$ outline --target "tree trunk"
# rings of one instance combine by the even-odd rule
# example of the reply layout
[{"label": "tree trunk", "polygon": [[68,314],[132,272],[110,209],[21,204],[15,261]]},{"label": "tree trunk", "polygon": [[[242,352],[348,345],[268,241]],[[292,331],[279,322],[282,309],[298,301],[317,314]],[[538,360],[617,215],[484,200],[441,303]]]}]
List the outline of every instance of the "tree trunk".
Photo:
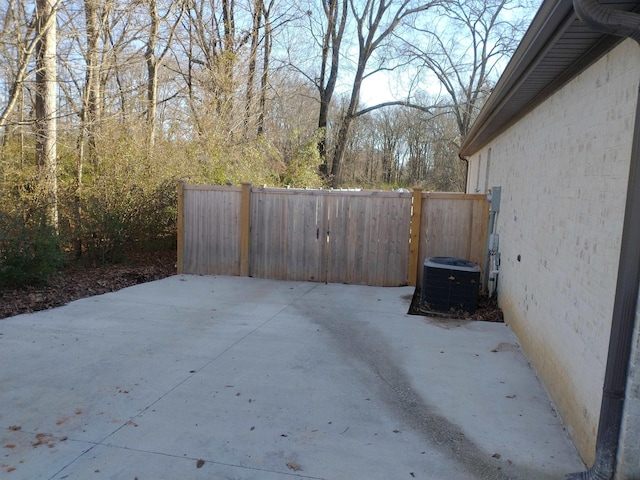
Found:
[{"label": "tree trunk", "polygon": [[[100,103],[99,98],[100,85],[99,64],[99,38],[98,5],[97,0],[85,0],[84,4],[85,10],[87,45],[85,84],[81,114],[81,123],[77,146],[78,150],[76,165],[76,180],[73,207],[76,233],[74,243],[75,254],[76,258],[80,258],[82,254],[82,239],[81,235],[82,213],[82,195],[83,171],[86,155],[91,163],[97,164],[97,149],[96,142]],[[85,149],[85,133],[87,137],[87,149]]]},{"label": "tree trunk", "polygon": [[[327,29],[323,37],[322,60],[319,86],[320,106],[318,120],[318,128],[320,135],[318,142],[318,151],[323,164],[326,165],[327,128],[330,104],[335,90],[339,68],[340,48],[344,33],[348,11],[348,1],[344,0],[338,5],[338,0],[331,0],[324,5],[327,19]],[[340,13],[337,7],[341,6]]]},{"label": "tree trunk", "polygon": [[[42,33],[46,31],[49,23],[53,23],[54,17],[49,17],[49,19],[40,19],[37,26],[35,21],[29,22],[24,38],[18,42],[19,48],[19,55],[17,61],[17,71],[14,80],[9,89],[9,97],[6,105],[0,116],[0,129],[5,130],[9,116],[13,110],[17,102],[23,95],[24,83],[31,58],[34,52],[38,47]],[[39,14],[37,10],[35,17],[37,20]],[[37,30],[41,27],[41,31]]]},{"label": "tree trunk", "polygon": [[222,0],[223,30],[224,28],[223,43],[222,68],[222,99],[224,115],[226,119],[233,110],[234,73],[235,59],[235,0]]},{"label": "tree trunk", "polygon": [[244,135],[246,140],[248,134],[252,109],[254,88],[256,68],[259,37],[263,8],[263,0],[254,0],[254,8],[252,21],[251,42],[249,56],[248,74],[245,101]]},{"label": "tree trunk", "polygon": [[157,69],[157,60],[155,54],[155,50],[158,38],[159,26],[159,18],[156,0],[149,0],[149,8],[150,20],[149,37],[145,54],[145,58],[147,67],[147,125],[148,130],[147,143],[148,153],[150,154],[155,142],[157,99],[158,80]]},{"label": "tree trunk", "polygon": [[[150,20],[149,34],[145,54],[145,59],[147,67],[147,125],[148,129],[147,144],[147,154],[151,155],[155,142],[157,127],[158,83],[158,71],[160,66],[170,47],[177,28],[182,18],[187,3],[183,0],[177,0],[171,3],[167,12],[163,18],[160,18],[156,0],[148,0]],[[158,54],[156,54],[156,48],[159,40],[160,22],[167,21],[172,10],[178,4],[179,12],[174,23],[170,26],[168,36],[165,37],[165,45],[163,50]]]},{"label": "tree trunk", "polygon": [[263,70],[262,74],[260,91],[259,112],[257,131],[258,136],[264,135],[264,126],[266,114],[266,101],[268,86],[268,82],[272,41],[272,29],[270,13],[273,2],[273,0],[267,9],[263,4],[264,25],[265,29],[264,40]]},{"label": "tree trunk", "polygon": [[85,0],[86,36],[87,34],[87,60],[85,94],[83,100],[83,106],[82,119],[87,136],[89,150],[88,154],[90,161],[96,162],[97,151],[96,150],[96,142],[97,130],[100,114],[100,110],[99,39],[100,35],[98,17],[98,0]]},{"label": "tree trunk", "polygon": [[359,98],[362,83],[364,75],[365,63],[361,62],[357,69],[354,81],[349,105],[346,111],[340,127],[336,143],[336,147],[333,155],[331,169],[331,186],[335,188],[341,185],[341,169],[352,123],[358,108]]},{"label": "tree trunk", "polygon": [[36,158],[39,170],[39,178],[45,209],[45,222],[57,230],[58,226],[57,181],[57,144],[56,131],[57,127],[56,114],[56,91],[57,84],[56,45],[57,35],[55,18],[57,6],[55,0],[37,0],[37,27],[40,38],[36,50]]},{"label": "tree trunk", "polygon": [[[368,1],[363,5],[355,0],[348,0],[357,26],[358,46],[358,63],[353,83],[350,101],[339,131],[335,150],[332,161],[331,178],[332,187],[339,186],[341,181],[341,170],[350,130],[353,121],[359,114],[358,110],[359,96],[369,60],[376,49],[384,44],[385,40],[392,35],[396,27],[406,18],[426,10],[430,7],[431,3],[419,4],[414,7],[410,7],[410,0],[396,2],[380,0]],[[356,13],[358,8],[362,6],[363,10],[361,14]],[[367,73],[367,76],[371,76],[377,69]],[[390,18],[383,26],[383,20],[388,17]],[[394,13],[387,15],[392,9],[396,9]]]}]

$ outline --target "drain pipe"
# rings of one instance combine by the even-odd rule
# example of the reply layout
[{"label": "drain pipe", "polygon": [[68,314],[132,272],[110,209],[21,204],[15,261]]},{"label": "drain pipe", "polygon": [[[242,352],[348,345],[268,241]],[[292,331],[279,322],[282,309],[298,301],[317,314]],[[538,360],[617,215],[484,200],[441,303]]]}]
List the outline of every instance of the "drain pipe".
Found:
[{"label": "drain pipe", "polygon": [[[638,294],[640,287],[640,218],[637,214],[640,210],[640,92],[639,90],[634,130],[622,238],[609,346],[596,444],[596,458],[593,466],[588,471],[567,475],[568,480],[612,480],[615,476],[623,411],[635,321]],[[616,10],[602,6],[597,0],[573,0],[574,9],[584,24],[594,30],[614,35],[632,38],[640,44],[640,15]]]},{"label": "drain pipe", "polygon": [[468,193],[467,184],[468,180],[469,164],[469,160],[463,156],[459,154],[458,155],[459,159],[464,162],[465,162],[466,166],[465,167],[465,172],[464,189],[464,193]]}]

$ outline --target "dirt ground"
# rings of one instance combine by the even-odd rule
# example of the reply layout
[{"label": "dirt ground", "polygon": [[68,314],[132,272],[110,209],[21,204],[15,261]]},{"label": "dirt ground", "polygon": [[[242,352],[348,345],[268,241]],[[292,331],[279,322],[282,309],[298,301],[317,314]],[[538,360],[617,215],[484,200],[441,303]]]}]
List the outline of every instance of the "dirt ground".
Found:
[{"label": "dirt ground", "polygon": [[0,291],[0,318],[47,309],[63,305],[78,299],[114,291],[130,286],[164,278],[176,274],[176,251],[171,251],[137,254],[128,261],[120,264],[99,266],[76,264],[62,271],[50,281],[48,285]]},{"label": "dirt ground", "polygon": [[[176,251],[166,251],[135,255],[126,263],[105,266],[75,265],[66,269],[50,281],[49,285],[0,291],[0,319],[16,315],[57,307],[78,299],[114,291],[130,286],[164,278],[176,274]],[[450,317],[461,319],[496,322],[503,322],[503,316],[495,297],[490,299],[481,295],[478,300],[478,307],[474,315],[461,311],[449,312],[434,312],[425,310],[420,304],[420,292],[417,288],[408,313],[416,315]]]},{"label": "dirt ground", "polygon": [[413,296],[412,302],[410,307],[409,314],[416,315],[431,316],[447,318],[451,318],[480,321],[497,322],[504,323],[503,311],[498,307],[496,295],[489,299],[486,295],[479,295],[478,300],[477,310],[472,314],[462,311],[453,310],[449,312],[445,312],[428,310],[420,301],[420,289],[417,288]]}]

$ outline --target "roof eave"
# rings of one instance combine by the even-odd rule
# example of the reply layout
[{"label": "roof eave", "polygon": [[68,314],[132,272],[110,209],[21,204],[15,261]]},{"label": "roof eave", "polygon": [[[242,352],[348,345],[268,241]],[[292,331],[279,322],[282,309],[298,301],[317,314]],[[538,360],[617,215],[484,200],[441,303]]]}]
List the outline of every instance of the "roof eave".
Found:
[{"label": "roof eave", "polygon": [[513,56],[474,123],[460,150],[460,155],[466,157],[474,154],[510,126],[538,105],[619,42],[621,39],[598,33],[594,38],[593,45],[585,52],[577,54],[570,65],[562,70],[537,93],[515,112],[499,119],[498,115],[504,115],[503,109],[520,87],[524,84],[540,62],[567,30],[577,19],[571,0],[552,0],[543,3]]}]

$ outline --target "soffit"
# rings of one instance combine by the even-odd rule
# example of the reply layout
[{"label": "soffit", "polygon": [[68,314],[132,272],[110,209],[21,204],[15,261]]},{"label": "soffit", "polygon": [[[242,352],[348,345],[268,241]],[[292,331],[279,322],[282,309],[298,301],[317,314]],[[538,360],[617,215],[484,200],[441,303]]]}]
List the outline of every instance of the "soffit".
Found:
[{"label": "soffit", "polygon": [[[543,3],[500,79],[472,127],[461,148],[460,155],[465,156],[473,154],[556,91],[620,42],[621,38],[592,31],[581,23],[575,14],[571,0],[548,0]],[[639,1],[612,1],[603,0],[601,4],[625,11],[637,11],[640,7]]]}]

